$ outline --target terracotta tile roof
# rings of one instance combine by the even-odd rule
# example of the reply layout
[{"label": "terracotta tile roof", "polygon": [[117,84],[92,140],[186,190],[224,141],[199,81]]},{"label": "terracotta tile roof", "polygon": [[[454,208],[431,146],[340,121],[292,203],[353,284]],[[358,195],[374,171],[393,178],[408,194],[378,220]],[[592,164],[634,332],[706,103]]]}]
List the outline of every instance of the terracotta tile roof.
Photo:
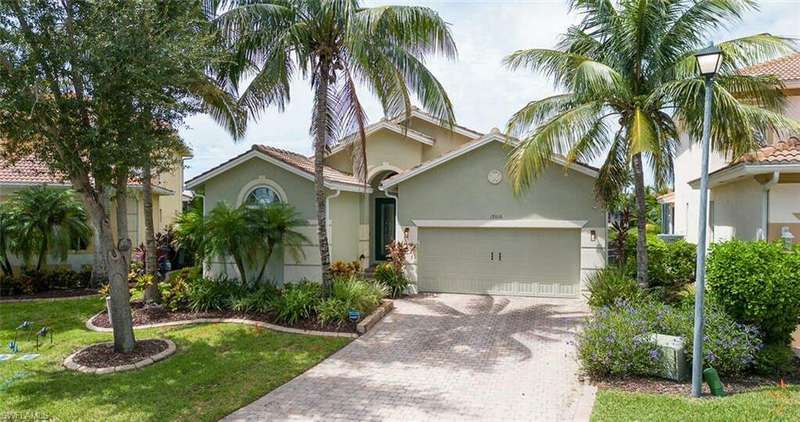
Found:
[{"label": "terracotta tile roof", "polygon": [[738,70],[741,74],[751,76],[774,75],[784,81],[800,79],[800,53],[796,53]]},{"label": "terracotta tile roof", "polygon": [[[27,186],[41,185],[66,186],[71,186],[71,183],[66,176],[59,172],[54,172],[49,169],[48,166],[34,156],[29,156],[19,160],[13,164],[1,158],[0,159],[0,185]],[[172,193],[172,191],[156,184],[153,186],[162,194]],[[132,179],[128,182],[130,187],[142,187],[141,183]]]},{"label": "terracotta tile roof", "polygon": [[[290,151],[264,145],[253,145],[253,148],[278,160],[290,165],[311,175],[314,175],[314,162],[312,158]],[[342,183],[359,186],[364,185],[359,179],[352,175],[340,171],[328,166],[324,166],[323,173],[325,180],[331,182]]]},{"label": "terracotta tile roof", "polygon": [[747,154],[736,162],[744,162],[750,164],[800,164],[800,140],[796,136],[789,139],[777,142],[771,146],[764,147],[753,153]]}]

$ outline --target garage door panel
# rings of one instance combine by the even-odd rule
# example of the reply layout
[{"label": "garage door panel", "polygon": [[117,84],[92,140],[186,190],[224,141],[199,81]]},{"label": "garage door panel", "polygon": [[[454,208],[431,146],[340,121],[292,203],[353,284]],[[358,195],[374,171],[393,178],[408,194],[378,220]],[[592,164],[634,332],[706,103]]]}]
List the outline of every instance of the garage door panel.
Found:
[{"label": "garage door panel", "polygon": [[439,228],[424,228],[419,231],[419,288],[424,291],[499,294],[536,296],[577,296],[580,274],[580,231],[575,229]]}]

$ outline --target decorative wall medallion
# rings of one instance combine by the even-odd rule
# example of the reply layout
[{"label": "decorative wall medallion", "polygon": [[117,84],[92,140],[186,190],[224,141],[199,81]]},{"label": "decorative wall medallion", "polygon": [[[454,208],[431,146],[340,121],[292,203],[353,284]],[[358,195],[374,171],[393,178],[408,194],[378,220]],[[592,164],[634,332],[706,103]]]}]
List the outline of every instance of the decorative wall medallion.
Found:
[{"label": "decorative wall medallion", "polygon": [[490,183],[496,185],[500,183],[503,179],[503,175],[501,171],[496,169],[494,169],[489,172],[487,177],[489,182]]}]

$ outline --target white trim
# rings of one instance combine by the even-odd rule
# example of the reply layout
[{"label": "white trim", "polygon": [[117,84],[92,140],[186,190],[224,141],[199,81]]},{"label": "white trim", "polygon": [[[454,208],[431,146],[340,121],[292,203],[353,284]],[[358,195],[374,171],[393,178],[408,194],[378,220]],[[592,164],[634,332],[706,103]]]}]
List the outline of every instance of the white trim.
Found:
[{"label": "white trim", "polygon": [[578,229],[582,228],[587,224],[588,220],[549,220],[545,219],[539,220],[529,220],[525,219],[515,220],[415,220],[411,220],[415,226],[420,227],[459,228],[567,228]]},{"label": "white trim", "polygon": [[[382,190],[396,185],[430,169],[481,147],[491,142],[510,143],[514,143],[499,133],[492,133],[485,136],[481,140],[477,140],[469,144],[462,148],[454,150],[424,164],[412,170],[405,172],[384,180],[381,185]],[[580,165],[568,164],[562,157],[552,157],[551,161],[568,167],[568,168],[593,177],[598,177],[598,172]]]},{"label": "white trim", "polygon": [[257,178],[249,182],[243,186],[238,195],[237,198],[236,206],[240,206],[251,192],[260,187],[268,187],[277,193],[280,201],[285,203],[289,203],[288,197],[284,189],[276,182],[262,175]]},{"label": "white trim", "polygon": [[367,175],[367,180],[369,181],[378,174],[382,172],[391,171],[399,174],[403,172],[404,170],[398,167],[391,165],[384,161],[382,164],[371,169],[369,171]]},{"label": "white trim", "polygon": [[[413,107],[411,114],[411,118],[417,118],[445,129],[449,130],[474,140],[480,138],[485,135],[476,132],[470,131],[456,125],[450,126],[435,118]],[[402,113],[392,121],[397,124],[407,121],[405,113]]]},{"label": "white trim", "polygon": [[[210,179],[253,158],[259,158],[284,170],[310,181],[314,182],[314,178],[313,174],[309,173],[255,149],[251,150],[228,162],[213,169],[205,174],[190,180],[186,184],[186,189],[193,189]],[[327,189],[362,193],[364,191],[363,187],[339,182],[327,181],[323,184]],[[368,188],[368,194],[372,190]]]},{"label": "white trim", "polygon": [[[405,128],[393,122],[385,120],[380,121],[368,126],[365,129],[365,136],[369,136],[377,131],[385,129],[408,137],[408,138],[429,146],[434,145],[435,139],[423,133],[409,128]],[[351,144],[352,144],[355,136],[359,135],[356,133],[347,136],[333,148],[331,150],[328,155],[332,155],[341,151]]]},{"label": "white trim", "polygon": [[[722,185],[728,182],[734,181],[745,176],[752,176],[762,174],[770,174],[776,172],[785,172],[789,173],[800,172],[800,164],[747,164],[741,163],[721,170],[709,175],[709,187],[714,187]],[[694,189],[699,188],[700,178],[687,182]]]}]

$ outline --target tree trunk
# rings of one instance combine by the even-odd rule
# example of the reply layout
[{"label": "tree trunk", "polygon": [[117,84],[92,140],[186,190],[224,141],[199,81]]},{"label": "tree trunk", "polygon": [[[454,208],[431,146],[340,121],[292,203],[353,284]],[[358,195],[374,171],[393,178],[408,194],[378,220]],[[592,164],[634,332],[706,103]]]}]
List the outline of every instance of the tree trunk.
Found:
[{"label": "tree trunk", "polygon": [[130,305],[130,295],[128,287],[128,261],[124,258],[130,249],[130,240],[126,238],[119,241],[118,246],[113,243],[112,230],[108,216],[108,208],[103,206],[98,197],[104,197],[103,189],[99,188],[101,194],[95,195],[97,191],[90,186],[73,182],[74,186],[79,192],[83,192],[82,198],[93,225],[97,229],[98,246],[108,253],[106,263],[109,277],[111,301],[111,316],[114,339],[114,350],[119,353],[127,353],[133,350],[135,342]]},{"label": "tree trunk", "polygon": [[647,224],[646,211],[645,188],[641,152],[633,156],[633,161],[635,196],[637,212],[637,244],[636,251],[637,255],[636,259],[637,265],[637,280],[640,286],[644,288],[649,287],[647,272],[648,267],[647,256],[646,222]]},{"label": "tree trunk", "polygon": [[[150,164],[146,163],[143,167],[142,181],[143,185],[143,202],[145,233],[145,274],[151,274],[157,278],[157,256],[153,215],[152,186],[152,174]],[[151,284],[146,287],[144,293],[144,299],[146,303],[151,302],[156,303],[160,302],[160,292],[158,286],[158,280],[154,280]]]},{"label": "tree trunk", "polygon": [[46,240],[47,238],[45,231],[47,230],[47,228],[43,228],[42,236],[43,235],[41,243],[39,248],[36,269],[37,273],[43,270],[42,269],[46,264],[46,258],[48,250],[48,244]]},{"label": "tree trunk", "polygon": [[[118,241],[129,238],[129,232],[127,212],[128,210],[127,202],[128,196],[127,186],[129,173],[126,169],[118,174],[114,183],[115,193],[117,232],[117,237]],[[125,257],[129,264],[131,261],[131,256],[132,252],[131,247],[128,251]]]},{"label": "tree trunk", "polygon": [[314,149],[315,193],[318,229],[319,247],[321,262],[322,282],[323,290],[327,292],[331,283],[329,246],[327,232],[326,205],[326,196],[324,184],[324,170],[325,149],[327,142],[326,136],[328,123],[328,90],[329,64],[323,61],[320,65],[320,75],[315,94],[315,116],[316,122],[314,123],[316,128],[314,143]]},{"label": "tree trunk", "polygon": [[[107,252],[104,248],[99,236],[100,230],[93,221],[90,221],[93,229],[94,241],[94,259],[91,278],[91,285],[94,287],[98,287],[107,282],[108,278],[107,265]],[[110,201],[107,193],[103,192],[100,196],[99,201],[104,209],[110,209]]]}]

